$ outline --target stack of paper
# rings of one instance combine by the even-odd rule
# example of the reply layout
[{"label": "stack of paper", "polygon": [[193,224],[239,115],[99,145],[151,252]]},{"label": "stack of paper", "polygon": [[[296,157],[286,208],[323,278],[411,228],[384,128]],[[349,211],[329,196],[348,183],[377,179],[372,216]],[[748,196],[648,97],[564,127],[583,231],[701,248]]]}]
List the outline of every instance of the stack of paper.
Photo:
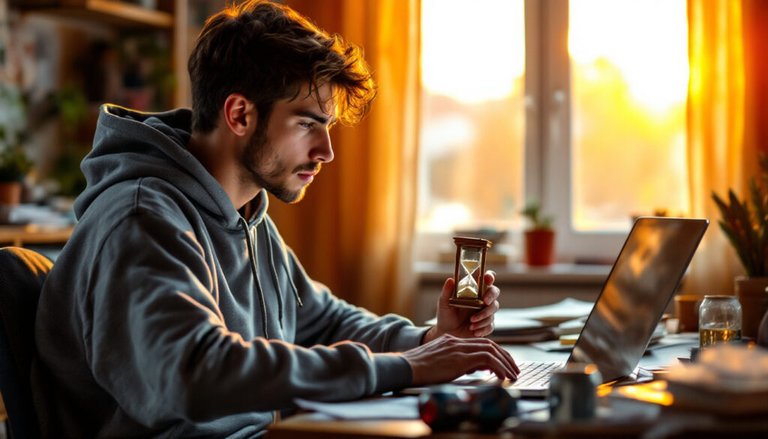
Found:
[{"label": "stack of paper", "polygon": [[[578,334],[583,326],[584,321],[591,311],[594,303],[571,298],[566,298],[559,302],[548,305],[524,308],[502,308],[495,315],[495,329],[490,338],[501,343],[528,343],[556,339],[562,335],[569,334]],[[425,323],[429,324],[435,324],[437,320],[433,318]]]},{"label": "stack of paper", "polygon": [[517,309],[511,308],[500,309],[496,314],[495,321],[495,330],[491,338],[502,343],[528,343],[556,339],[563,335],[572,334],[578,334],[583,326],[584,321],[591,311],[594,303],[571,298],[567,298],[559,302],[549,305]]}]

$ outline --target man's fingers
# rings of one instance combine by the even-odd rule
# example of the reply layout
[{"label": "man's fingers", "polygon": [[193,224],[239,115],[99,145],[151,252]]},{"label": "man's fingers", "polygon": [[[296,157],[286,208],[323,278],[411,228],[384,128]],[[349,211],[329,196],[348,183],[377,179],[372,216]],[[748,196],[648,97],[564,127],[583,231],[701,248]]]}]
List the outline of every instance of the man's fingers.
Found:
[{"label": "man's fingers", "polygon": [[484,274],[484,284],[487,285],[492,285],[495,281],[496,273],[492,270],[487,270]]},{"label": "man's fingers", "polygon": [[487,337],[493,332],[494,328],[492,321],[490,324],[473,329],[473,335],[476,337]]},{"label": "man's fingers", "polygon": [[440,300],[446,303],[453,293],[455,280],[452,278],[447,278],[442,288]]},{"label": "man's fingers", "polygon": [[498,299],[500,295],[500,289],[495,286],[490,286],[485,289],[482,300],[486,305],[490,305],[494,301]]},{"label": "man's fingers", "polygon": [[486,307],[482,309],[470,317],[470,321],[473,323],[476,323],[480,321],[488,319],[493,317],[498,310],[500,306],[498,301],[494,301],[490,303]]},{"label": "man's fingers", "polygon": [[469,355],[473,357],[472,362],[483,366],[477,366],[475,369],[486,368],[496,374],[500,378],[516,379],[519,372],[514,369],[504,358],[499,356],[497,352],[487,351],[483,352],[478,352]]},{"label": "man's fingers", "polygon": [[425,344],[403,353],[404,358],[408,361],[412,368],[414,384],[425,384],[446,382],[474,370],[486,369],[492,371],[501,378],[516,379],[519,373],[519,369],[511,355],[496,343],[485,338],[474,338],[464,339],[448,335],[444,335]]},{"label": "man's fingers", "polygon": [[500,352],[500,355],[509,366],[515,373],[514,378],[516,379],[520,372],[520,368],[516,363],[512,355],[502,347],[500,345],[496,344],[497,347]]},{"label": "man's fingers", "polygon": [[[489,355],[485,357],[481,357],[486,363],[474,364],[475,368],[480,368],[484,367],[492,370],[493,363],[501,364],[505,372],[501,376],[516,379],[520,371],[511,354],[496,343],[485,338],[475,338],[473,339],[456,339],[454,347],[470,355],[481,353]],[[494,370],[495,374],[498,371]]]}]

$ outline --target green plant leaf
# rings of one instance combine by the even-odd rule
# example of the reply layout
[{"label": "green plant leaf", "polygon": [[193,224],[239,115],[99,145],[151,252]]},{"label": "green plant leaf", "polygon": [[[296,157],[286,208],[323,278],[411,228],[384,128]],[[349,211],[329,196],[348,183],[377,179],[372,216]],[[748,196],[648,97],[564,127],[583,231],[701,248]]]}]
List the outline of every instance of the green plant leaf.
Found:
[{"label": "green plant leaf", "polygon": [[728,198],[722,198],[713,191],[712,197],[721,217],[718,223],[729,241],[735,250],[748,276],[768,276],[768,156],[762,153],[759,156],[760,174],[749,181],[747,198],[742,201],[732,189],[728,191]]}]

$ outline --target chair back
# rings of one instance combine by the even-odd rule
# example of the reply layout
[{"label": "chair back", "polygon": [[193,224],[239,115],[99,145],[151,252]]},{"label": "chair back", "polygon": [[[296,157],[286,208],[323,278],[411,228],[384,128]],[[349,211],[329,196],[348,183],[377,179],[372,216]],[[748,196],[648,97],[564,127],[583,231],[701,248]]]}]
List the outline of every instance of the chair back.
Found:
[{"label": "chair back", "polygon": [[10,430],[10,437],[15,439],[36,438],[40,436],[39,420],[34,407],[30,373],[36,354],[34,335],[35,319],[40,292],[44,281],[52,266],[51,260],[32,250],[16,247],[2,247],[0,251],[0,389],[8,416],[7,424]]}]

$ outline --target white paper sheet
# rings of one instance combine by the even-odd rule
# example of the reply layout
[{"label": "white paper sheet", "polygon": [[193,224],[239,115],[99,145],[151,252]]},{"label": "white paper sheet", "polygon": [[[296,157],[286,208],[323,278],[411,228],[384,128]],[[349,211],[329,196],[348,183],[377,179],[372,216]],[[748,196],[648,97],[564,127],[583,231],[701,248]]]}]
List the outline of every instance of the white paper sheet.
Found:
[{"label": "white paper sheet", "polygon": [[340,419],[352,420],[369,419],[419,419],[418,404],[418,396],[406,396],[404,397],[386,397],[358,400],[346,402],[323,402],[311,401],[297,398],[293,401],[301,408],[318,412]]}]

